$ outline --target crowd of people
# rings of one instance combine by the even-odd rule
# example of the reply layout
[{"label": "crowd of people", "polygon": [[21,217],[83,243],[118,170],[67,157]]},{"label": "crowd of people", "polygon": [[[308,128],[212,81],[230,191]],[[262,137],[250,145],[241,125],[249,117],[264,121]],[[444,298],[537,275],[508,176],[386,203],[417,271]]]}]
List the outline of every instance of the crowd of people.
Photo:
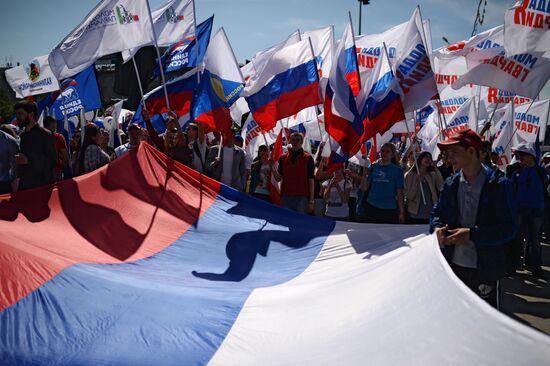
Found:
[{"label": "crowd of people", "polygon": [[212,178],[264,201],[274,203],[273,180],[280,183],[280,205],[291,210],[343,221],[394,224],[425,224],[435,233],[443,253],[456,274],[479,295],[491,302],[495,301],[496,281],[524,267],[537,277],[544,278],[541,255],[541,236],[548,231],[550,154],[545,154],[540,162],[534,146],[523,143],[513,149],[516,161],[503,172],[495,164],[500,156],[491,150],[491,144],[469,129],[461,131],[438,144],[441,152],[435,161],[430,152],[418,151],[418,144],[400,145],[388,142],[381,146],[378,159],[371,164],[333,164],[321,154],[324,143],[304,149],[304,136],[298,132],[289,133],[282,156],[275,162],[272,158],[272,146],[261,145],[249,168],[242,140],[235,130],[221,134],[216,132],[207,135],[200,123],[189,123],[183,132],[176,116],[169,114],[165,122],[166,131],[160,135],[155,129],[147,112],[143,111],[144,129],[136,124],[127,125],[124,143],[114,149],[108,145],[110,134],[93,123],[86,124],[83,131],[77,129],[69,143],[56,131],[57,121],[50,117],[45,117],[42,128],[37,122],[37,107],[33,102],[23,101],[15,105],[18,132],[6,124],[0,126],[0,194],[25,190],[93,171],[124,155],[145,141],[173,159]]}]

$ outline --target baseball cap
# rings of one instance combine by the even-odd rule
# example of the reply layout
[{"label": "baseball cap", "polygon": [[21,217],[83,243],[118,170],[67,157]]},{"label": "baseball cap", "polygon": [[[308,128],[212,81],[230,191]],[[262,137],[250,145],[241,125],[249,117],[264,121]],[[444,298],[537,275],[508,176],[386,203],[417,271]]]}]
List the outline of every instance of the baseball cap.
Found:
[{"label": "baseball cap", "polygon": [[525,143],[521,143],[512,148],[512,150],[514,154],[518,153],[522,153],[530,155],[534,157],[536,157],[536,153],[532,145],[532,144]]},{"label": "baseball cap", "polygon": [[543,159],[548,158],[550,158],[550,152],[546,152],[542,157]]},{"label": "baseball cap", "polygon": [[477,150],[481,149],[483,143],[481,137],[477,133],[472,130],[468,128],[455,133],[451,136],[445,140],[438,143],[438,147],[442,150],[452,145],[459,144],[463,144],[471,146]]}]

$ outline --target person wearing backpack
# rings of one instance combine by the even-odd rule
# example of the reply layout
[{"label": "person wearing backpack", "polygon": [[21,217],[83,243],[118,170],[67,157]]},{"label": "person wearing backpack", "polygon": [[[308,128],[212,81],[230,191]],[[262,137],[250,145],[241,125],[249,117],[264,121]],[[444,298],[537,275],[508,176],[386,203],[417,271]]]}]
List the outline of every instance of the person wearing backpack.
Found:
[{"label": "person wearing backpack", "polygon": [[522,247],[518,248],[524,252],[525,266],[534,276],[541,278],[545,278],[545,274],[541,267],[542,263],[541,238],[544,217],[546,189],[548,182],[548,176],[544,168],[540,167],[536,162],[536,152],[531,144],[521,143],[512,149],[515,156],[519,162],[520,166],[513,174],[512,180],[516,193],[517,208],[519,213],[518,220],[520,232],[520,244],[525,243],[524,251]]},{"label": "person wearing backpack", "polygon": [[435,233],[440,246],[454,273],[472,290],[491,304],[496,305],[497,281],[507,275],[507,258],[509,247],[515,240],[517,233],[516,203],[511,182],[501,173],[484,166],[480,160],[481,137],[470,129],[465,129],[453,135],[443,142],[438,143],[439,148],[447,153],[451,162],[459,171],[446,180],[439,198],[432,210],[430,221],[430,232]]}]

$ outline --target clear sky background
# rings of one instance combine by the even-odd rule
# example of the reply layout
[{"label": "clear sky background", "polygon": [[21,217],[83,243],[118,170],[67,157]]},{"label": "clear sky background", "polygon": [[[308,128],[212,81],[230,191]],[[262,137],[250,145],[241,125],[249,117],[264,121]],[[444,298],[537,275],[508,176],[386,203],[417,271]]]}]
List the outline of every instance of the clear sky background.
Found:
[{"label": "clear sky background", "polygon": [[[195,0],[198,23],[215,13],[213,34],[220,26],[224,27],[235,52],[238,61],[242,62],[258,51],[279,42],[296,29],[305,30],[331,25],[335,25],[336,39],[340,38],[343,28],[347,21],[347,12],[351,12],[355,33],[358,28],[358,14],[359,2],[355,0]],[[47,54],[51,49],[77,25],[96,4],[99,0],[0,0],[0,64],[10,61],[26,63],[36,56]],[[444,43],[442,36],[446,37],[451,43],[468,38],[471,34],[479,0],[371,0],[371,4],[363,7],[362,34],[379,33],[409,19],[416,5],[420,5],[424,19],[430,19],[432,28],[433,47],[441,47]],[[516,0],[488,0],[484,24],[478,28],[478,32],[503,24],[504,11],[513,5]],[[166,0],[150,0],[152,10],[158,7]],[[546,87],[543,94],[549,95],[550,88]]]}]

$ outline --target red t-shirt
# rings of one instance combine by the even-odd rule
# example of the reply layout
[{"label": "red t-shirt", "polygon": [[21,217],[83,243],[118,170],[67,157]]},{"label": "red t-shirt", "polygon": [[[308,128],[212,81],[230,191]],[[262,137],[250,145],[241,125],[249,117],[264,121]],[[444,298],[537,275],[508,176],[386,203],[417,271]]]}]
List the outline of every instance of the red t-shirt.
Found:
[{"label": "red t-shirt", "polygon": [[53,170],[57,173],[61,173],[63,168],[62,163],[61,149],[67,149],[67,147],[64,136],[58,132],[54,133],[55,142],[55,146],[57,154],[57,162]]}]

